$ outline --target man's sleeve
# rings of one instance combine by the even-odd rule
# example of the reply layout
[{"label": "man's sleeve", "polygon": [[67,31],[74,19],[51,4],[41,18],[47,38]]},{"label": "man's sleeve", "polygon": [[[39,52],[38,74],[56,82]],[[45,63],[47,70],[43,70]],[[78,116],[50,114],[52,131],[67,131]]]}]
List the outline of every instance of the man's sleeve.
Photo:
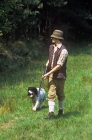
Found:
[{"label": "man's sleeve", "polygon": [[65,61],[68,56],[68,51],[65,49],[63,49],[61,53],[57,62],[57,66],[58,65],[64,66],[63,65]]}]

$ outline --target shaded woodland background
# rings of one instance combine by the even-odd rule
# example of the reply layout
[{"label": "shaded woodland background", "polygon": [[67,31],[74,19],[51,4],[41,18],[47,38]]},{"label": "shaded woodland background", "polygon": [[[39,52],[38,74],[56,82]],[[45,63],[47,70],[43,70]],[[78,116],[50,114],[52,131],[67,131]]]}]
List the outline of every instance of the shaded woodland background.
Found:
[{"label": "shaded woodland background", "polygon": [[34,59],[38,59],[41,54],[41,50],[43,53],[43,46],[46,46],[46,43],[50,40],[50,36],[54,29],[59,29],[63,31],[65,40],[70,42],[76,43],[82,41],[91,41],[92,39],[92,9],[91,0],[53,0],[1,0],[0,3],[0,70],[1,72],[5,72],[7,70],[11,71],[12,70],[19,66],[20,68],[28,64],[30,60]]}]

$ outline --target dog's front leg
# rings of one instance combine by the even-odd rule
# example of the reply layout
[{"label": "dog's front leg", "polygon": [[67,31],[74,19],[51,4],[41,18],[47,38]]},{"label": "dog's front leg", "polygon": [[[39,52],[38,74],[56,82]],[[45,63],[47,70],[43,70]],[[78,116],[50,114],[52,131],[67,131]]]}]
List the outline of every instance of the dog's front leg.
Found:
[{"label": "dog's front leg", "polygon": [[36,107],[35,106],[31,109],[34,111],[36,111]]},{"label": "dog's front leg", "polygon": [[33,106],[33,111],[37,111],[36,110],[39,106],[39,98],[38,98],[34,107]]}]

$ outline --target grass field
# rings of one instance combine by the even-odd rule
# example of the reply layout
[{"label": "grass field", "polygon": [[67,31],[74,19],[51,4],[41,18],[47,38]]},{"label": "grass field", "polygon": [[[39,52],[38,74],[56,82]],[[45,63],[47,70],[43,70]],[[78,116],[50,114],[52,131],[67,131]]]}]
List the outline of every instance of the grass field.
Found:
[{"label": "grass field", "polygon": [[[27,95],[27,88],[30,86],[34,86],[39,87],[42,75],[44,70],[44,66],[47,59],[47,58],[46,54],[42,61],[34,61],[30,64],[30,68],[6,75],[4,75],[0,74],[0,140],[91,140],[92,138],[92,45],[86,44],[82,44],[82,46],[80,45],[69,47],[69,54],[67,66],[67,79],[65,87],[65,92],[66,96],[65,103],[64,116],[61,118],[50,120],[44,120],[44,116],[48,114],[48,105],[47,101],[45,101],[45,105],[46,107],[39,111],[35,112],[32,111],[31,106],[31,102]],[[43,86],[45,88],[46,92],[48,92],[47,85],[47,80],[45,80]],[[56,99],[55,114],[56,116],[58,109],[58,103]]]}]

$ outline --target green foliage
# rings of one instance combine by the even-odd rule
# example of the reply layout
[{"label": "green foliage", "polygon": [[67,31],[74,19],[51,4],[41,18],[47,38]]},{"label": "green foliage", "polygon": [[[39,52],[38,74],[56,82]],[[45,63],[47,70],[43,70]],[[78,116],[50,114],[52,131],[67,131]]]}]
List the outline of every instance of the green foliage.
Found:
[{"label": "green foliage", "polygon": [[8,49],[2,44],[1,43],[0,50],[0,71],[3,72],[8,73],[6,72],[14,71],[24,68],[29,67],[32,60],[41,60],[42,58],[44,48],[44,44],[41,42],[36,40],[32,40],[31,42],[25,44],[25,43],[21,41],[17,41],[13,43],[10,42],[7,47],[8,47]]},{"label": "green foliage", "polygon": [[73,1],[69,0],[67,4],[63,10],[62,9],[63,16],[65,20],[65,23],[68,22],[70,26],[69,25],[68,33],[69,31],[68,37],[70,33],[73,33],[73,35],[76,39],[77,40],[81,40],[85,38],[88,39],[90,39],[89,35],[90,37],[91,35],[92,30],[91,21],[92,23],[90,16],[91,14],[92,16],[92,12],[90,10],[91,6],[90,8],[90,2],[88,1],[84,3],[83,1],[75,0]]},{"label": "green foliage", "polygon": [[1,30],[0,33],[0,37],[3,35]]},{"label": "green foliage", "polygon": [[61,7],[66,5],[67,3],[68,2],[64,0],[60,0],[52,1],[54,0],[49,0],[48,2],[47,0],[47,4],[55,7],[61,8]]},{"label": "green foliage", "polygon": [[34,6],[35,5],[39,5],[40,1],[41,0],[33,0],[35,1],[27,0],[23,0],[23,3],[26,4],[32,4]]},{"label": "green foliage", "polygon": [[45,52],[44,43],[41,42],[36,40],[32,40],[30,44],[29,43],[30,47],[29,45],[30,49],[29,47],[30,51],[29,53],[32,59],[42,59],[43,54],[43,52],[44,54],[43,49]]},{"label": "green foliage", "polygon": [[[79,39],[87,38],[89,39],[88,35],[89,35],[91,40],[92,24],[92,10],[91,12],[92,7],[90,4],[90,0],[83,2],[84,1],[74,0],[75,1],[70,0],[66,1],[67,0],[54,0],[56,1],[50,0],[6,0],[8,1],[4,0],[2,1],[0,1],[0,31],[1,31],[0,35],[6,42],[6,44],[11,40],[15,41],[21,38],[21,37],[26,40],[33,38],[37,38],[41,35],[47,38],[48,38],[53,30],[57,28],[62,30],[64,31],[65,37],[67,36],[67,38],[66,39],[74,41],[74,38]],[[69,28],[65,29],[68,31],[63,30],[63,29],[64,26],[68,27],[67,26],[68,23]],[[69,35],[71,34],[73,34],[74,35]]]}]

